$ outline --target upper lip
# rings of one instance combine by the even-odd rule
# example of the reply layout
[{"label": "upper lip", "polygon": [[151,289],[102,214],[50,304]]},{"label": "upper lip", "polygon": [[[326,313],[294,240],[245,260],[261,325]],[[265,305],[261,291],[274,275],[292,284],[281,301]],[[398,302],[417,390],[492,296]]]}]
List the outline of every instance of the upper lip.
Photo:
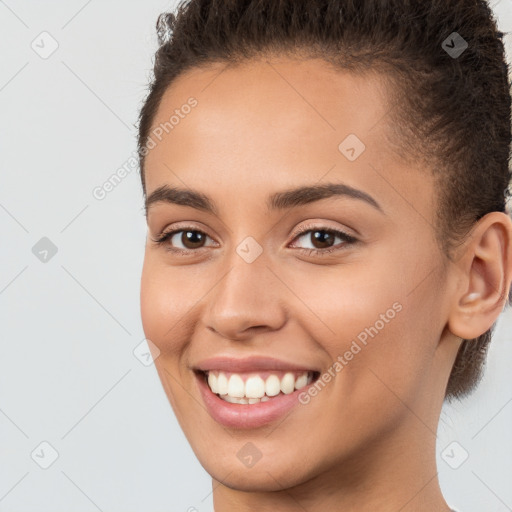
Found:
[{"label": "upper lip", "polygon": [[253,356],[241,358],[237,358],[225,355],[227,356],[217,356],[205,359],[192,366],[193,369],[201,371],[217,370],[235,373],[239,372],[258,371],[284,370],[295,371],[317,371],[315,368],[278,359],[264,356]]}]

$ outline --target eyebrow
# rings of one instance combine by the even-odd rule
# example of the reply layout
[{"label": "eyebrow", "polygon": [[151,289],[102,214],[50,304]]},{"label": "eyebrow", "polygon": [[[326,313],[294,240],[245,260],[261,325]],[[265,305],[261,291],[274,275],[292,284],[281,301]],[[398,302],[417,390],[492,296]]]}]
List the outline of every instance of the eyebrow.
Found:
[{"label": "eyebrow", "polygon": [[[379,203],[371,196],[363,191],[341,183],[328,183],[314,186],[303,186],[293,189],[277,192],[269,196],[267,203],[267,210],[281,210],[288,209],[309,204],[323,199],[340,196],[364,201],[382,213],[385,213]],[[192,189],[173,187],[163,185],[153,191],[145,201],[146,216],[150,206],[158,202],[162,202],[190,207],[213,214],[218,216],[219,212],[213,200],[203,193]]]}]

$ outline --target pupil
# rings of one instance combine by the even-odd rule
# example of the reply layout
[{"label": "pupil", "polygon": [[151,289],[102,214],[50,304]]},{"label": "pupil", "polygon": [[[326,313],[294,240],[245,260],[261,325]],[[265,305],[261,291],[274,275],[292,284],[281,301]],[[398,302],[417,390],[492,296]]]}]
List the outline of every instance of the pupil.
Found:
[{"label": "pupil", "polygon": [[[188,232],[184,232],[183,237],[184,235],[186,239],[185,241],[193,246],[196,245],[200,245],[202,241],[202,234],[196,231],[186,231]],[[184,245],[187,246],[185,242],[184,241]],[[199,240],[195,240],[196,237]]]},{"label": "pupil", "polygon": [[[332,242],[334,239],[334,235],[325,231],[316,231],[315,230],[314,235],[315,242],[320,242],[320,244],[322,244],[326,242]],[[325,235],[324,237],[321,233],[322,233],[326,234]],[[319,248],[324,248],[324,246],[323,246]],[[317,235],[321,234],[320,235],[320,236]]]},{"label": "pupil", "polygon": [[[317,231],[313,232],[315,244],[318,243],[320,244],[320,248],[330,247],[330,243],[334,241],[334,235],[326,231]],[[202,234],[196,231],[188,231],[183,234],[186,243],[192,244],[192,246],[199,246],[202,242]]]}]

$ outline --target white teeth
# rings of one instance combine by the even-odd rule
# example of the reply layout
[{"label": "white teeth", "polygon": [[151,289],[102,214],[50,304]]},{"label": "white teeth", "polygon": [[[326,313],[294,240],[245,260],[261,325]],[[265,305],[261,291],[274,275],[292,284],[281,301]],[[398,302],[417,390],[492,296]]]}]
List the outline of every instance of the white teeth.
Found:
[{"label": "white teeth", "polygon": [[266,395],[270,397],[275,396],[279,394],[281,390],[280,387],[280,381],[279,377],[276,376],[278,375],[270,375],[267,379],[265,383],[265,391]]},{"label": "white teeth", "polygon": [[228,394],[232,397],[236,397],[241,398],[245,396],[245,387],[243,379],[237,374],[232,374],[229,380],[228,385]]},{"label": "white teeth", "polygon": [[297,376],[292,372],[287,372],[280,378],[275,374],[269,375],[265,380],[258,375],[251,375],[246,378],[245,382],[240,374],[232,373],[228,379],[225,373],[221,371],[209,371],[207,379],[211,391],[230,403],[247,404],[253,404],[261,402],[265,402],[280,394],[290,394],[295,390],[300,389],[312,382],[313,378],[312,372],[303,372]]},{"label": "white teeth", "polygon": [[248,399],[244,398],[233,397],[228,394],[227,395],[223,395],[222,398],[226,401],[230,402],[231,403],[246,404],[250,403],[248,401]]},{"label": "white teeth", "polygon": [[289,394],[293,392],[295,388],[295,379],[293,373],[286,373],[282,379],[281,382],[281,391],[285,394]]},{"label": "white teeth", "polygon": [[213,393],[218,393],[217,380],[217,376],[212,372],[210,372],[208,376],[208,383]]},{"label": "white teeth", "polygon": [[299,389],[303,387],[308,384],[308,374],[301,374],[295,381],[295,386],[294,384],[295,389]]},{"label": "white teeth", "polygon": [[260,398],[245,398],[231,397],[231,396],[227,394],[225,395],[220,395],[222,399],[231,403],[244,404],[253,404],[270,400],[270,398],[266,396],[264,396]]},{"label": "white teeth", "polygon": [[245,396],[249,398],[260,398],[264,396],[265,392],[265,383],[261,377],[257,376],[252,376],[247,379],[245,383]]},{"label": "white teeth", "polygon": [[[221,372],[220,371],[217,377],[217,389],[216,393],[217,393],[221,395],[226,395],[228,392],[228,383],[227,378],[225,374]],[[210,373],[208,374],[212,373],[214,372],[208,372]],[[216,392],[212,390],[214,393]]]}]

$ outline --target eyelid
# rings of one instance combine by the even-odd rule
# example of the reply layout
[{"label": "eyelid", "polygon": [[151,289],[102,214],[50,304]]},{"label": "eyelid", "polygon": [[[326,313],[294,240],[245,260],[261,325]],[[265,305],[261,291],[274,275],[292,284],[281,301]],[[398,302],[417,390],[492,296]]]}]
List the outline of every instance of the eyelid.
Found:
[{"label": "eyelid", "polygon": [[332,227],[321,221],[313,221],[310,223],[306,223],[296,230],[292,236],[292,240],[299,236],[304,234],[312,230],[326,231],[339,232],[350,238],[356,239],[360,233],[354,234],[356,230],[337,226],[336,227]]},{"label": "eyelid", "polygon": [[[177,233],[182,232],[191,231],[198,232],[204,235],[214,242],[214,244],[218,244],[214,238],[208,234],[207,230],[191,224],[185,221],[181,224],[173,224],[171,227],[167,227],[162,230],[153,237],[151,237],[152,241],[158,244],[164,245],[170,239],[174,237]],[[176,248],[168,249],[171,251],[180,252],[187,252],[189,253],[198,252],[202,249],[208,248],[206,247],[202,247],[197,249],[186,249]]]},{"label": "eyelid", "polygon": [[214,239],[209,233],[207,228],[202,226],[201,224],[195,224],[195,221],[191,221],[189,222],[185,221],[181,221],[165,227],[156,234],[154,238],[159,238],[166,235],[179,231],[195,231],[200,232],[208,236],[209,238]]},{"label": "eyelid", "polygon": [[[341,247],[336,245],[328,248],[318,249],[296,247],[300,252],[320,256],[330,253],[343,250],[347,246],[353,245],[359,241],[357,237],[349,233],[345,229],[331,227],[319,221],[315,224],[305,224],[292,235],[292,242],[310,232],[319,231],[327,232],[343,239]],[[170,246],[167,242],[174,237],[177,233],[189,231],[194,231],[204,235],[214,242],[214,244],[218,244],[214,238],[208,234],[206,230],[198,229],[198,227],[184,221],[182,224],[176,224],[166,230],[165,228],[155,237],[150,237],[156,244],[164,246],[166,250],[173,253],[186,256],[201,252],[211,246],[205,246],[194,249],[183,249]]]},{"label": "eyelid", "polygon": [[342,239],[342,242],[327,248],[320,249],[312,248],[297,247],[297,250],[309,256],[312,255],[319,257],[325,256],[342,251],[358,243],[360,240],[356,237],[346,232],[344,229],[334,228],[324,225],[318,226],[304,226],[299,233],[295,234],[292,242],[310,233],[317,231],[321,231],[332,234],[336,237]]}]

